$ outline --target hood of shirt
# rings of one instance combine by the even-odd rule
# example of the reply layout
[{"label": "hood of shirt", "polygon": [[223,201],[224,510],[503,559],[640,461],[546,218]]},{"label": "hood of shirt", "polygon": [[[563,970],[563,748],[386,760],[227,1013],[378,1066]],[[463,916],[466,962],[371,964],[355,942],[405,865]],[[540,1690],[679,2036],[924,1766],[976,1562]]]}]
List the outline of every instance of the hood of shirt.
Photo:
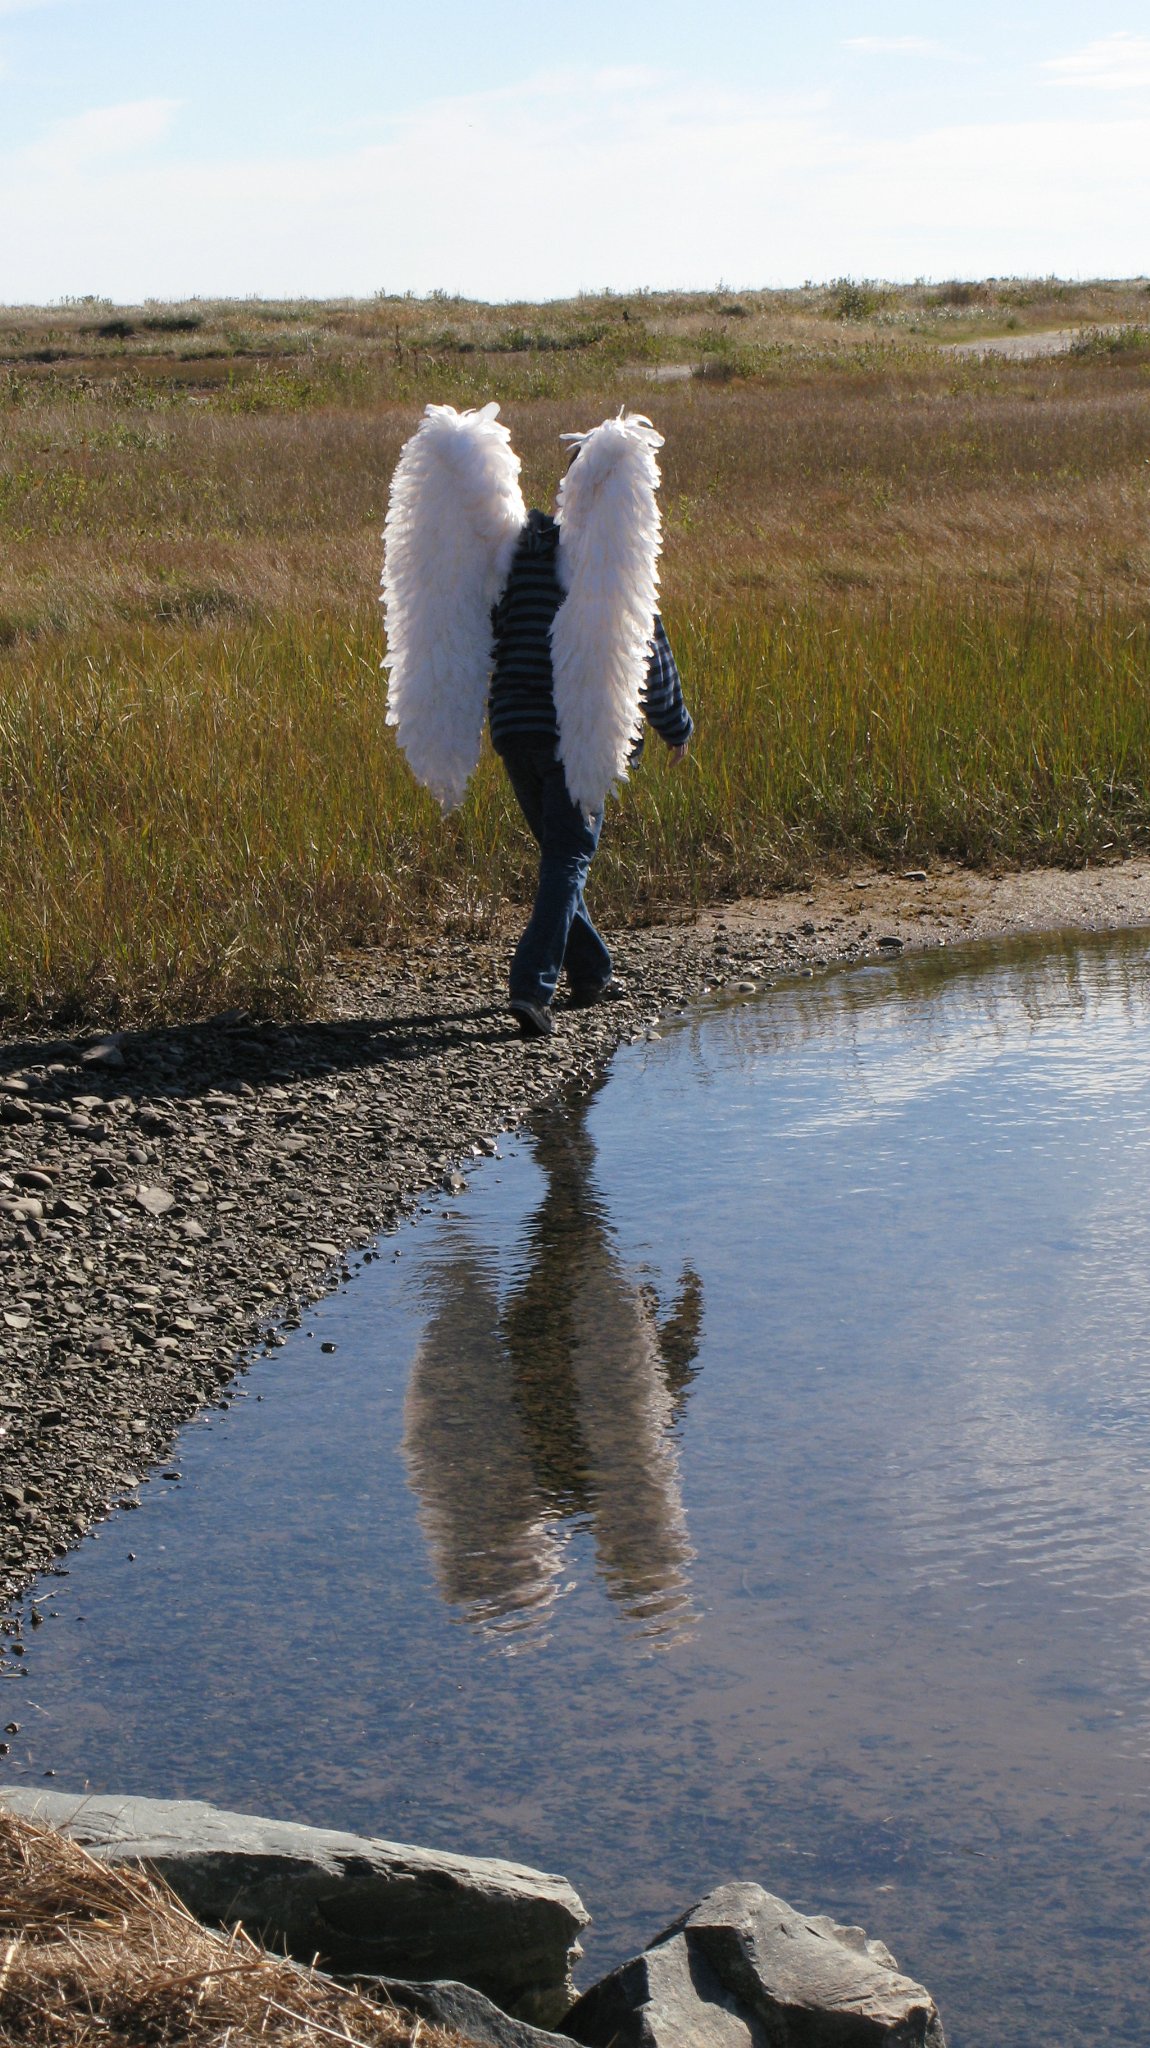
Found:
[{"label": "hood of shirt", "polygon": [[558,523],[550,514],[538,509],[533,509],[528,513],[527,522],[521,533],[517,547],[528,555],[542,557],[555,554],[558,546],[560,531]]}]

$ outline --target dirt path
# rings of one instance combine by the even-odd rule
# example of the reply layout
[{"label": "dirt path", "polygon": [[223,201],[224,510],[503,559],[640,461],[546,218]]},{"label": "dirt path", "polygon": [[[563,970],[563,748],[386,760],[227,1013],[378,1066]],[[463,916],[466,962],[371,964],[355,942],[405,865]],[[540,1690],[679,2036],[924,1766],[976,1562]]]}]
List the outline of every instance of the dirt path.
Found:
[{"label": "dirt path", "polygon": [[[634,993],[625,1004],[562,1016],[554,1040],[524,1045],[503,1012],[505,946],[433,943],[402,956],[360,956],[330,974],[320,1015],[285,1027],[232,1014],[194,1027],[126,1036],[114,1042],[31,1039],[0,1045],[0,1600],[52,1562],[169,1450],[178,1427],[208,1401],[227,1401],[231,1380],[257,1352],[275,1350],[307,1304],[339,1283],[351,1250],[398,1224],[428,1190],[445,1186],[545,1101],[587,1082],[621,1039],[724,982],[764,980],[886,951],[1000,934],[1150,923],[1150,860],[1110,868],[997,876],[942,869],[921,877],[858,872],[785,896],[708,911],[692,923],[625,935],[616,955]],[[18,1649],[12,1617],[0,1633],[0,1668]]]},{"label": "dirt path", "polygon": [[1120,325],[1078,327],[1023,333],[1015,333],[975,340],[940,344],[945,352],[961,356],[978,357],[1000,356],[1015,359],[1032,359],[1068,353],[1083,334],[1113,335],[1122,331]]}]

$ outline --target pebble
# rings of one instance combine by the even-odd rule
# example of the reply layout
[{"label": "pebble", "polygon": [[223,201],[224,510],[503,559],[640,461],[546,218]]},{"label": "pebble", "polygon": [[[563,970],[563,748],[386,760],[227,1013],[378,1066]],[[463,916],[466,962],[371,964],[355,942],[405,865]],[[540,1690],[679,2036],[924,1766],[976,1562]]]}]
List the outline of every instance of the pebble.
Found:
[{"label": "pebble", "polygon": [[124,1056],[115,1040],[108,1039],[90,1048],[81,1055],[82,1064],[87,1068],[122,1069],[125,1064]]}]

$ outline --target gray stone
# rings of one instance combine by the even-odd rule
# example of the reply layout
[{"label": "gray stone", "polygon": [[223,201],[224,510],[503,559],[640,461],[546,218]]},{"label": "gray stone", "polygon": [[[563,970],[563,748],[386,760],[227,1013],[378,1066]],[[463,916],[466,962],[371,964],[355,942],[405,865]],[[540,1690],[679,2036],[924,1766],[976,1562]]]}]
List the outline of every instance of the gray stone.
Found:
[{"label": "gray stone", "polygon": [[315,1959],[339,1974],[459,1980],[484,1993],[508,2012],[544,2026],[560,2018],[574,1997],[569,1968],[581,1952],[576,1936],[589,1917],[573,1888],[563,1878],[495,1859],[469,1857],[229,1812],[204,1803],[1,1788],[0,1806],[60,1828],[106,1862],[145,1861],[159,1872],[195,1916],[217,1925],[242,1921],[248,1931],[305,1962]]},{"label": "gray stone", "polygon": [[459,2033],[470,2043],[480,2044],[480,2048],[570,2048],[565,2037],[512,2017],[479,1992],[464,1984],[448,1980],[414,1982],[385,1978],[356,1980],[366,1995],[385,2003],[389,2002],[430,2023]]},{"label": "gray stone", "polygon": [[81,1054],[81,1063],[88,1069],[121,1070],[125,1064],[124,1056],[119,1046],[113,1038],[99,1042]]},{"label": "gray stone", "polygon": [[626,1963],[584,1994],[563,2021],[561,2031],[590,2048],[946,2048],[935,2002],[923,1987],[900,1973],[889,1950],[857,1928],[841,1926],[823,1916],[806,1916],[753,1883],[736,1883],[718,1888],[658,1937],[643,1954]]}]

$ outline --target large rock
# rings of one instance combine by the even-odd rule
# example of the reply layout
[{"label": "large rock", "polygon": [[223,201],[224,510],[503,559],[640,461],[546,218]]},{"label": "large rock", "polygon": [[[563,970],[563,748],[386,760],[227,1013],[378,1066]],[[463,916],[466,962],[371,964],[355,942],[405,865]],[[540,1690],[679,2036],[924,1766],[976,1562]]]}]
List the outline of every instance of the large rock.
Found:
[{"label": "large rock", "polygon": [[589,1917],[573,1888],[562,1878],[503,1861],[463,1856],[223,1811],[205,1803],[0,1788],[0,1806],[61,1829],[106,1862],[143,1861],[159,1872],[197,1918],[222,1926],[241,1921],[250,1933],[308,1963],[316,1958],[334,1973],[408,1979],[455,1979],[478,1989],[506,2011],[546,2027],[563,2015],[574,1995],[569,1968],[581,1952],[576,1936]]},{"label": "large rock", "polygon": [[389,1979],[356,1979],[356,1983],[369,1996],[383,2002],[389,2002],[429,2022],[462,2035],[474,2048],[570,2048],[565,2037],[533,2026],[523,2020],[510,2016],[469,1985],[449,1981],[411,1982]]},{"label": "large rock", "polygon": [[590,2048],[945,2048],[943,2029],[933,2000],[923,1987],[900,1973],[889,1950],[857,1928],[840,1926],[824,1916],[805,1916],[753,1883],[736,1883],[713,1891],[637,1956],[585,1993],[561,2023],[561,2031]]}]

